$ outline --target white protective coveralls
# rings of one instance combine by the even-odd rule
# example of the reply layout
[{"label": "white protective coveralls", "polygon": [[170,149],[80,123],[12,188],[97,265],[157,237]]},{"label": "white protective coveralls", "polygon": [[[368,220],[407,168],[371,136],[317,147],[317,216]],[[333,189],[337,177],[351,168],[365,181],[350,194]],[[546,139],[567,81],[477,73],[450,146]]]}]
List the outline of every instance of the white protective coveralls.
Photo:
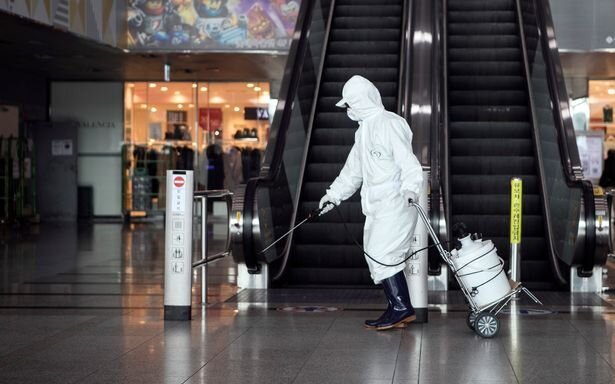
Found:
[{"label": "white protective coveralls", "polygon": [[[330,197],[336,205],[353,195],[357,189],[361,186],[361,201],[363,213],[366,217],[364,232],[364,249],[371,257],[385,264],[391,265],[399,263],[407,257],[410,251],[412,238],[417,220],[417,211],[408,206],[408,198],[416,201],[423,181],[422,167],[412,150],[412,132],[406,121],[394,113],[385,110],[378,90],[370,81],[360,76],[353,76],[344,86],[342,94],[343,98],[336,106],[348,105],[347,113],[351,119],[359,122],[359,128],[355,134],[355,142],[340,173],[330,186],[324,199]],[[378,264],[366,257],[372,279],[377,284],[384,279],[388,278],[405,269],[405,262],[395,267],[387,267]]]}]

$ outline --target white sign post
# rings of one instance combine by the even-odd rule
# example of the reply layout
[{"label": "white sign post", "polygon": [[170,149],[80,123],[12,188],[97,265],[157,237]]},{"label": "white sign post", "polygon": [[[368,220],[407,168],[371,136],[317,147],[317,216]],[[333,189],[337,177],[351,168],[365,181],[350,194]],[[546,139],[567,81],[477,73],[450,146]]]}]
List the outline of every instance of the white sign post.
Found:
[{"label": "white sign post", "polygon": [[191,287],[192,265],[192,234],[193,212],[193,171],[167,171],[166,192],[167,190],[166,207],[165,237],[164,298],[164,320],[191,320]]}]

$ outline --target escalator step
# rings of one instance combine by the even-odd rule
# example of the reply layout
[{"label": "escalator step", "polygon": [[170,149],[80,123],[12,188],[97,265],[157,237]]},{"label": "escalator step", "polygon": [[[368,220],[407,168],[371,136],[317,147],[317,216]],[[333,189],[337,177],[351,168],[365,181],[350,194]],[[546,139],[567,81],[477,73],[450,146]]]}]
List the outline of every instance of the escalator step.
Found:
[{"label": "escalator step", "polygon": [[373,82],[398,82],[398,68],[381,68],[359,67],[354,67],[351,72],[343,68],[325,68],[324,73],[323,80],[327,82],[333,81],[338,82],[346,82],[353,75],[360,75],[368,79]]},{"label": "escalator step", "polygon": [[[510,195],[510,175],[452,175],[451,180],[451,189],[454,194],[490,194],[494,195],[501,194]],[[538,179],[533,169],[533,174],[527,175],[518,174],[514,176],[521,177],[523,183],[523,194],[536,194],[540,193]]]},{"label": "escalator step", "polygon": [[527,121],[528,114],[529,112],[527,107],[523,106],[451,106],[449,109],[449,117],[451,121],[499,121],[506,122]]},{"label": "escalator step", "polygon": [[[345,23],[349,25],[345,28],[338,27],[330,32],[330,42],[345,41],[364,41],[368,42],[389,41],[399,41],[401,36],[401,30],[392,27],[399,24],[399,18],[382,18],[389,20],[375,19],[370,18],[362,21],[356,25],[350,25],[351,18],[335,18],[333,24],[340,24]],[[375,22],[386,24],[384,28],[378,27]]]},{"label": "escalator step", "polygon": [[449,76],[448,81],[449,91],[458,90],[518,90],[522,89],[525,94],[527,93],[525,89],[526,85],[525,77],[520,76],[483,76],[479,77],[473,76]]},{"label": "escalator step", "polygon": [[[472,195],[455,193],[452,197],[452,205],[455,211],[455,215],[484,215],[488,214],[501,215],[509,215],[510,211],[510,196],[507,194],[492,195],[486,194],[478,194]],[[526,193],[523,197],[523,202],[522,206],[524,215],[542,215],[542,209],[539,195],[531,195]]]},{"label": "escalator step", "polygon": [[[303,184],[302,197],[302,202],[319,202],[323,195],[325,194],[326,190],[334,179],[337,174],[333,178],[324,182],[317,182],[309,181],[305,180]],[[351,202],[360,202],[360,197],[358,193],[357,193],[347,200]],[[322,170],[322,164],[319,164]]]},{"label": "escalator step", "polygon": [[483,62],[451,62],[448,66],[449,75],[454,76],[523,76],[523,69],[522,64],[518,61],[503,62],[485,61]]},{"label": "escalator step", "polygon": [[379,6],[383,4],[390,5],[400,5],[404,2],[401,0],[336,0],[336,5],[343,5],[347,6],[352,5],[367,5],[375,7],[375,6]]},{"label": "escalator step", "polygon": [[[320,97],[334,97],[341,98],[344,82],[323,82],[320,87]],[[376,87],[379,91],[382,97],[397,97],[398,87],[398,82],[373,82]]]},{"label": "escalator step", "polygon": [[366,262],[362,256],[362,252],[354,245],[333,245],[313,243],[314,244],[299,244],[295,246],[292,261],[292,267],[297,268],[306,268],[317,266],[321,268],[365,268]]},{"label": "escalator step", "polygon": [[470,23],[481,22],[498,23],[503,22],[516,23],[517,19],[516,12],[509,10],[491,10],[487,11],[483,10],[469,11],[463,10],[465,11],[449,11],[447,14],[447,21],[454,23]]},{"label": "escalator step", "polygon": [[371,54],[366,54],[340,55],[333,53],[328,53],[326,59],[326,66],[329,68],[345,68],[347,73],[354,73],[354,68],[368,67],[379,68],[379,69],[383,67],[396,68],[399,64],[399,56],[396,54],[381,54],[377,55]]},{"label": "escalator step", "polygon": [[374,41],[370,42],[360,41],[334,41],[329,43],[328,48],[328,53],[357,55],[370,54],[376,55],[381,54],[392,54],[397,55],[400,50],[400,46],[399,41]]},{"label": "escalator step", "polygon": [[[509,233],[509,215],[479,215],[475,214],[467,215],[458,215],[453,212],[451,219],[451,223],[456,223],[461,222],[465,223],[469,231],[483,234],[484,238],[491,238],[491,237]],[[524,215],[522,219],[522,237],[535,237],[544,236],[544,221],[541,215]]]},{"label": "escalator step", "polygon": [[449,36],[447,43],[449,48],[518,48],[521,46],[518,36],[512,35],[464,35],[460,36]]},{"label": "escalator step", "polygon": [[[337,176],[341,170],[344,164],[307,164],[306,166],[305,177],[307,181],[321,182],[325,182],[330,184]],[[328,187],[328,184],[324,187]]]},{"label": "escalator step", "polygon": [[450,164],[451,172],[455,175],[491,175],[495,174],[506,175],[521,174],[519,175],[532,174],[536,172],[536,163],[533,156],[520,157],[508,156],[483,156],[479,157],[451,156]]},{"label": "escalator step", "polygon": [[401,5],[382,4],[376,7],[369,5],[354,5],[350,6],[342,5],[336,5],[334,13],[334,17],[363,17],[378,18],[402,15],[402,11],[403,9]]},{"label": "escalator step", "polygon": [[448,23],[448,30],[449,36],[458,35],[518,35],[517,23],[508,23],[504,22],[500,23],[492,23],[486,22],[484,23]]},{"label": "escalator step", "polygon": [[356,129],[335,129],[320,128],[316,129],[313,129],[311,136],[311,143],[314,145],[343,145],[341,146],[353,145],[355,141],[355,135]]},{"label": "escalator step", "polygon": [[511,106],[515,105],[519,106],[527,106],[528,102],[527,97],[527,93],[523,91],[513,90],[489,90],[485,91],[477,90],[468,90],[464,91],[456,90],[451,90],[449,93],[450,104],[459,106],[462,105],[488,105]]},{"label": "escalator step", "polygon": [[329,223],[309,222],[300,227],[302,228],[295,233],[295,239],[298,244],[312,244],[317,238],[318,244],[328,244],[335,245],[352,244],[352,239],[359,240],[363,234],[363,223],[344,223],[349,233],[347,233],[343,223]]},{"label": "escalator step", "polygon": [[330,128],[330,127],[345,128],[358,128],[357,122],[350,120],[347,115],[341,108],[339,112],[325,112],[317,113],[315,120],[315,128],[325,127]]},{"label": "escalator step", "polygon": [[481,0],[449,0],[447,3],[447,7],[448,11],[493,11],[508,10],[515,9],[515,5],[514,0],[491,0],[487,1]]},{"label": "escalator step", "polygon": [[502,138],[532,138],[531,126],[529,122],[516,122],[502,121],[498,122],[492,121],[485,122],[475,121],[469,121],[467,122],[451,122],[449,125],[450,135],[451,139],[464,138],[489,138],[493,139]]},{"label": "escalator step", "polygon": [[387,29],[397,25],[401,26],[401,13],[399,13],[400,16],[373,17],[369,16],[365,17],[341,17],[336,15],[333,19],[332,26],[332,30],[349,29],[369,29],[373,30],[382,29]]},{"label": "escalator step", "polygon": [[449,62],[488,61],[513,61],[521,58],[521,50],[518,48],[499,48],[495,49],[491,48],[450,48],[448,51],[448,58]]},{"label": "escalator step", "polygon": [[310,150],[308,156],[308,163],[344,163],[350,151],[352,146],[344,146],[322,145],[311,145]]},{"label": "escalator step", "polygon": [[534,156],[534,151],[533,140],[528,138],[526,139],[510,139],[506,138],[505,140],[481,139],[450,139],[450,153],[456,156],[474,156],[478,157],[483,156]]}]

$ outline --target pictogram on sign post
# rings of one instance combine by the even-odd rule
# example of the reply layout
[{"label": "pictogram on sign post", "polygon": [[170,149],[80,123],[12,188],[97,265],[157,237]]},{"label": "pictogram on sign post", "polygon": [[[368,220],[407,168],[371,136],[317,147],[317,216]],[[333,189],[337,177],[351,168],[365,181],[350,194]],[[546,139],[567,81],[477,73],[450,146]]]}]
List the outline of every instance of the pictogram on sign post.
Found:
[{"label": "pictogram on sign post", "polygon": [[509,273],[512,280],[516,281],[520,281],[520,261],[521,257],[520,250],[522,231],[522,203],[523,199],[522,182],[521,178],[512,178],[510,182],[511,189],[510,210],[510,238],[511,252],[510,269]]},{"label": "pictogram on sign post", "polygon": [[167,171],[167,181],[166,185],[167,191],[165,230],[164,309],[164,320],[191,320],[191,301],[192,245],[192,229],[193,171]]}]

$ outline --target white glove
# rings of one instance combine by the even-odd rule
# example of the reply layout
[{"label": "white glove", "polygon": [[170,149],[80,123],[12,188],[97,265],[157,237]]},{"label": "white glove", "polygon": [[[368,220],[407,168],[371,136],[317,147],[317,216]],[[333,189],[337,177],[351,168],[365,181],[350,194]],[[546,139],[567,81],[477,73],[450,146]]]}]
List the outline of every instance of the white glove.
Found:
[{"label": "white glove", "polygon": [[[327,194],[325,194],[321,199],[319,203],[319,209],[323,209],[322,210],[319,215],[320,216],[324,215],[330,211],[336,206],[340,204],[339,200],[335,199]],[[329,203],[331,204],[326,204]]]},{"label": "white glove", "polygon": [[411,199],[414,203],[418,203],[418,197],[416,193],[409,191],[407,191],[403,193],[403,195],[406,201],[409,202],[410,202]]}]

